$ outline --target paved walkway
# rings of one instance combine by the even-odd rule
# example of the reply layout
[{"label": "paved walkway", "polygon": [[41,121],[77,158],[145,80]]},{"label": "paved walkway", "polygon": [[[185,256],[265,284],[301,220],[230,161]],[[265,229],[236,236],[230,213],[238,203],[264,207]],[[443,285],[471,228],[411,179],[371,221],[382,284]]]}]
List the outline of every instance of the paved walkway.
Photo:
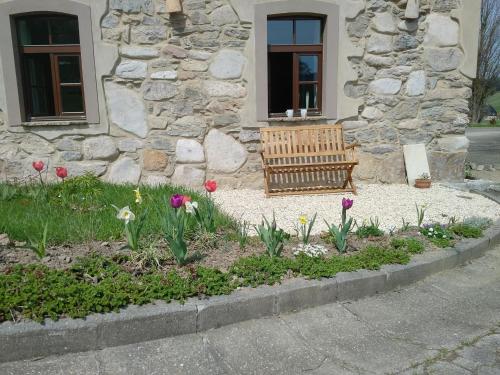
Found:
[{"label": "paved walkway", "polygon": [[500,374],[500,246],[482,258],[464,267],[441,273],[405,289],[358,301],[333,304],[279,317],[249,321],[198,334],[189,335],[97,351],[0,365],[0,374],[101,375],[170,374],[313,374],[337,375],[348,374]]}]

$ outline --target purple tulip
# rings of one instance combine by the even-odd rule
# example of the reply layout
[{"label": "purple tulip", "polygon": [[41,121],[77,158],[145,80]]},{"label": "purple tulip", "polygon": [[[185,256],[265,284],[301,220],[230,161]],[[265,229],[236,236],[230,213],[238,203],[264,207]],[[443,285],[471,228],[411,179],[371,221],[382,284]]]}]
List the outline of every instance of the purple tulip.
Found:
[{"label": "purple tulip", "polygon": [[351,208],[353,205],[353,200],[347,198],[343,198],[342,203],[342,205],[343,209],[347,210]]},{"label": "purple tulip", "polygon": [[179,194],[176,194],[172,196],[170,200],[170,205],[171,203],[172,208],[177,209],[181,207],[183,203],[183,196]]}]

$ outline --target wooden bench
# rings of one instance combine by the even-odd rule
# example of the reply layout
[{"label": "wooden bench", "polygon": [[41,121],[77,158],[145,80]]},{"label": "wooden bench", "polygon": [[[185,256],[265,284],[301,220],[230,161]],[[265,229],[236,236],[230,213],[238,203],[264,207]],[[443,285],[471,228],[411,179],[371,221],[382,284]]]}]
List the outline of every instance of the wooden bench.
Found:
[{"label": "wooden bench", "polygon": [[358,163],[355,156],[355,148],[358,144],[344,145],[343,129],[341,125],[313,125],[309,126],[260,128],[262,151],[261,152],[264,174],[265,190],[267,197],[273,196],[299,194],[314,194],[344,192],[351,192],[356,194],[356,188],[352,179],[352,173],[354,168]]}]

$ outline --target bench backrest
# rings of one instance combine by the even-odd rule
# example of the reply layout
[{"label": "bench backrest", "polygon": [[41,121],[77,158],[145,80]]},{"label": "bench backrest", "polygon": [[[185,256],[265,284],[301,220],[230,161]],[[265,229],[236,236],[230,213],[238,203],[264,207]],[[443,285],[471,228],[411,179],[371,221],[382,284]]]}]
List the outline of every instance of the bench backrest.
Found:
[{"label": "bench backrest", "polygon": [[316,125],[289,127],[260,128],[263,157],[267,159],[286,158],[317,156],[337,156],[337,160],[342,160],[345,156],[345,149],[342,126],[338,124],[336,125]]}]

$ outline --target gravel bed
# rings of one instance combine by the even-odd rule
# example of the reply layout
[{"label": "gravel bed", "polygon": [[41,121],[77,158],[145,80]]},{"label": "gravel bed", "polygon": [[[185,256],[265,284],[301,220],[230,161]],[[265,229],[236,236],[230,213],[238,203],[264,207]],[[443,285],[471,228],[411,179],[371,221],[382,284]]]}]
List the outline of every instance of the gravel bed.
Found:
[{"label": "gravel bed", "polygon": [[435,183],[430,189],[418,189],[405,185],[396,185],[360,184],[358,188],[358,195],[346,194],[314,195],[291,196],[266,198],[263,190],[238,189],[234,190],[219,190],[213,196],[218,205],[226,212],[235,218],[245,220],[253,224],[261,223],[262,215],[271,218],[274,210],[279,226],[292,234],[299,215],[307,215],[310,219],[315,213],[319,214],[312,233],[317,234],[327,229],[325,222],[339,224],[341,219],[341,202],[343,197],[354,199],[354,206],[348,213],[360,224],[365,220],[378,217],[381,229],[387,231],[392,228],[401,228],[403,218],[416,226],[417,218],[415,204],[427,206],[424,223],[432,223],[436,222],[447,224],[452,216],[460,220],[472,216],[486,217],[496,220],[500,218],[500,205],[482,196],[449,188]]}]

